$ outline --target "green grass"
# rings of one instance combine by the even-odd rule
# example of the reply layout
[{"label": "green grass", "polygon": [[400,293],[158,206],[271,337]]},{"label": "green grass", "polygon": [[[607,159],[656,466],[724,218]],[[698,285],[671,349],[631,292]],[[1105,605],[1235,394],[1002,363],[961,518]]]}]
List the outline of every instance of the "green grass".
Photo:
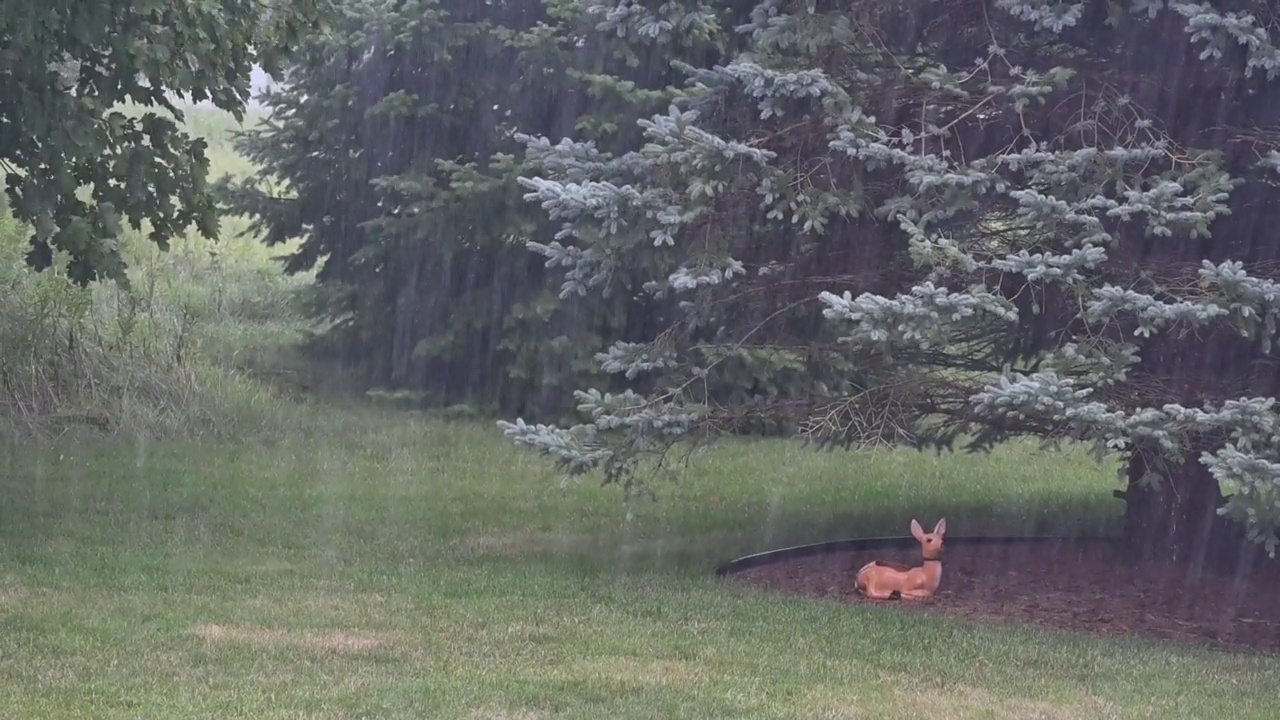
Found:
[{"label": "green grass", "polygon": [[315,407],[281,442],[104,444],[5,450],[0,509],[0,717],[25,718],[410,718],[1137,718],[1272,717],[1280,671],[1272,660],[1139,641],[1095,638],[776,596],[716,580],[709,571],[719,560],[778,545],[872,533],[901,533],[911,515],[928,523],[945,512],[953,533],[1072,529],[1085,517],[1101,532],[1115,527],[1114,474],[1078,454],[1044,455],[1016,445],[987,458],[906,453],[822,454],[781,443],[730,443],[699,455],[683,482],[662,487],[658,502],[623,503],[617,490],[588,483],[563,489],[542,460],[513,448],[489,425],[449,424],[364,410]]}]

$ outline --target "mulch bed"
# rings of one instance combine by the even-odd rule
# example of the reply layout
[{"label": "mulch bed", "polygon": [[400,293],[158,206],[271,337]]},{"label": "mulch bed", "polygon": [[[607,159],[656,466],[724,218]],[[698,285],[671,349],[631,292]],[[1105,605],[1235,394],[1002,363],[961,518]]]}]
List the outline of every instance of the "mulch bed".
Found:
[{"label": "mulch bed", "polygon": [[[1258,570],[1241,580],[1207,571],[1194,578],[1170,565],[1131,562],[1111,543],[1040,542],[1005,545],[955,546],[947,548],[939,592],[929,600],[902,602],[897,599],[882,602],[913,612],[938,613],[983,621],[1010,622],[1114,636],[1127,635],[1195,643],[1227,650],[1280,653],[1280,573],[1273,567]],[[782,560],[734,572],[728,579],[784,592],[848,603],[876,603],[857,594],[852,586],[855,570],[874,558],[919,565],[920,549],[847,551]]]}]

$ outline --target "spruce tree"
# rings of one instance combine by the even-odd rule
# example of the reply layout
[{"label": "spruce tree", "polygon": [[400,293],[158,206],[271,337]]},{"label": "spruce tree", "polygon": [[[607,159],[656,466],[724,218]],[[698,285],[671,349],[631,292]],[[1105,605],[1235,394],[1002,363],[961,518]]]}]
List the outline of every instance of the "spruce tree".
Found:
[{"label": "spruce tree", "polygon": [[[591,356],[613,340],[647,337],[646,313],[631,294],[614,295],[609,302],[563,308],[540,259],[525,250],[525,241],[554,231],[554,223],[522,199],[517,177],[535,171],[524,164],[547,153],[565,136],[604,150],[640,139],[632,119],[667,105],[674,92],[671,82],[682,78],[669,61],[715,62],[724,56],[726,34],[715,14],[695,2],[695,19],[673,28],[668,15],[687,3],[670,3],[655,16],[634,8],[619,16],[597,1],[531,0],[490,4],[442,0],[343,0],[343,21],[306,43],[300,58],[289,66],[285,85],[264,98],[272,118],[243,139],[240,147],[261,166],[258,177],[230,189],[232,206],[255,217],[269,244],[301,237],[299,249],[287,261],[290,272],[319,266],[315,314],[331,323],[316,345],[335,350],[361,380],[377,387],[420,394],[431,404],[467,403],[544,417],[562,417],[570,389],[583,381],[608,381]],[[665,28],[661,34],[635,43],[622,41],[611,27]],[[526,154],[521,131],[550,139]]]},{"label": "spruce tree", "polygon": [[1260,0],[1210,4],[1156,0],[976,0],[835,2],[764,0],[738,30],[751,38],[751,47],[724,65],[685,68],[690,83],[668,111],[639,121],[645,141],[608,156],[584,144],[528,140],[542,170],[523,179],[528,197],[562,226],[557,235],[528,246],[563,271],[562,293],[589,299],[610,292],[617,274],[635,266],[652,267],[646,293],[678,300],[678,311],[646,342],[619,343],[597,356],[602,368],[638,384],[620,393],[583,387],[577,394],[585,421],[568,427],[503,421],[508,436],[552,457],[570,477],[596,471],[632,487],[673,457],[672,448],[715,438],[742,409],[709,392],[728,365],[751,353],[767,353],[832,376],[790,392],[754,387],[749,394],[756,412],[794,419],[800,435],[822,444],[911,443],[918,447],[986,449],[1015,435],[1084,442],[1124,464],[1129,539],[1135,551],[1199,564],[1259,545],[1274,555],[1280,523],[1280,442],[1274,336],[1280,296],[1275,274],[1280,238],[1266,218],[1280,203],[1280,55],[1275,9]]}]

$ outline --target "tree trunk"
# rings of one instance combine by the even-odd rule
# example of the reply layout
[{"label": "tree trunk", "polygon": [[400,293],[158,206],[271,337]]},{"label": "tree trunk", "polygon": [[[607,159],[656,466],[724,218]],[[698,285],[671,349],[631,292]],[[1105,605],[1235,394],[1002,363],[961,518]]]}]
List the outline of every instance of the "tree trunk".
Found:
[{"label": "tree trunk", "polygon": [[1250,575],[1262,553],[1260,547],[1245,538],[1243,526],[1216,513],[1224,500],[1216,480],[1197,459],[1199,452],[1187,454],[1187,462],[1180,464],[1164,463],[1156,469],[1160,477],[1153,482],[1143,482],[1149,467],[1146,457],[1136,453],[1130,459],[1128,469],[1128,486],[1126,492],[1125,534],[1127,546],[1137,560],[1173,561],[1184,568],[1189,577],[1198,577],[1207,569],[1236,573],[1238,582]]}]

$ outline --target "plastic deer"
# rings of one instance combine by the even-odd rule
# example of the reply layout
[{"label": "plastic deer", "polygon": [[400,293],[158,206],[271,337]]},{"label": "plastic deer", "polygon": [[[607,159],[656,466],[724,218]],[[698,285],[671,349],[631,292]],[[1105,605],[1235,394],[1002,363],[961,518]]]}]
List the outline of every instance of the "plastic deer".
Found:
[{"label": "plastic deer", "polygon": [[871,599],[880,600],[889,599],[896,591],[903,600],[928,598],[934,594],[939,586],[942,574],[941,560],[946,524],[945,518],[939,520],[932,533],[926,534],[915,518],[910,523],[911,534],[921,545],[923,561],[922,566],[914,567],[878,560],[867,563],[856,573],[855,586],[858,592]]}]

